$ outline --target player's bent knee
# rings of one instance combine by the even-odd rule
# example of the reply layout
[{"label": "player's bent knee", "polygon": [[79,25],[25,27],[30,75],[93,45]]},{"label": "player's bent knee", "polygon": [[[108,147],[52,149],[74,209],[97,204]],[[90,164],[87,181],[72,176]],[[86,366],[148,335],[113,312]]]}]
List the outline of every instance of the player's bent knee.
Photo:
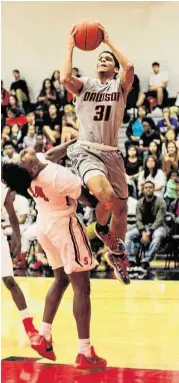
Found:
[{"label": "player's bent knee", "polygon": [[113,190],[109,190],[103,189],[98,193],[98,197],[97,197],[100,202],[104,204],[104,207],[108,208],[112,206],[117,199],[117,196]]},{"label": "player's bent knee", "polygon": [[17,286],[17,284],[12,276],[8,276],[10,277],[5,277],[4,276],[3,281],[6,287],[10,290],[11,290]]}]

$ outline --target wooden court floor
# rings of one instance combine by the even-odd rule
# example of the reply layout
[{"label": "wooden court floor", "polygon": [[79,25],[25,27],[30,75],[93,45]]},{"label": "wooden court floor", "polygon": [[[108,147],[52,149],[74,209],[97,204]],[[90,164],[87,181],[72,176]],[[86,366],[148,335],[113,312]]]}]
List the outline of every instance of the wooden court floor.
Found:
[{"label": "wooden court floor", "polygon": [[[58,383],[72,383],[76,382],[91,383],[116,383],[165,382],[179,383],[179,334],[179,282],[166,281],[133,281],[129,286],[125,286],[115,280],[96,280],[91,280],[92,314],[91,339],[98,354],[107,359],[109,367],[117,370],[115,378],[101,378],[89,379],[88,375],[83,375],[79,378],[58,379]],[[40,358],[30,347],[25,333],[21,324],[21,318],[8,292],[2,284],[2,359],[9,362],[8,367],[17,361],[34,361],[26,358],[37,358],[36,367],[40,371],[42,364],[47,366],[48,361]],[[78,343],[75,324],[72,313],[72,291],[70,286],[64,297],[54,322],[53,331],[54,348],[57,356],[57,362],[48,364],[48,369],[54,369],[58,365],[71,366],[74,362],[77,352]],[[52,282],[52,278],[22,278],[16,278],[26,297],[30,311],[34,317],[35,324],[38,328],[41,321],[44,304],[44,299],[47,291]],[[158,371],[154,380],[145,380],[141,374],[137,375],[137,379],[119,378],[121,370],[126,372],[143,371]],[[14,371],[14,381],[11,375],[11,383],[19,383],[27,381],[31,383],[56,383],[55,378],[45,378],[37,380],[30,379],[24,380],[17,379]],[[16,364],[14,364],[12,370],[16,370]],[[3,383],[8,383],[5,377]]]}]

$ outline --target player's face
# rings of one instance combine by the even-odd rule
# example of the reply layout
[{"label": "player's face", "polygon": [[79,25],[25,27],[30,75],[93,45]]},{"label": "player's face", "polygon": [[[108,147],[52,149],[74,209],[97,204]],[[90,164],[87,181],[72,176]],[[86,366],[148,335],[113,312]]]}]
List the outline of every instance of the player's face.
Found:
[{"label": "player's face", "polygon": [[21,151],[20,156],[20,158],[19,165],[26,169],[30,174],[32,177],[33,178],[35,177],[36,165],[36,159],[37,161],[36,153],[34,149],[29,147]]},{"label": "player's face", "polygon": [[117,68],[115,67],[115,63],[113,58],[110,54],[106,53],[102,53],[98,58],[97,65],[97,72],[99,75],[103,75],[110,76],[108,77],[114,76],[114,74],[118,72]]}]

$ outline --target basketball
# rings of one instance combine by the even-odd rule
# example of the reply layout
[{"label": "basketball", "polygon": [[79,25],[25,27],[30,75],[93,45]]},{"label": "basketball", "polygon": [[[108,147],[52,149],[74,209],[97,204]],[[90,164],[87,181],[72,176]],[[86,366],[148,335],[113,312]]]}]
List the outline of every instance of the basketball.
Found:
[{"label": "basketball", "polygon": [[100,45],[103,40],[103,33],[96,22],[91,23],[87,21],[85,21],[76,25],[77,32],[76,33],[74,37],[76,47],[82,50],[90,51],[95,49]]}]

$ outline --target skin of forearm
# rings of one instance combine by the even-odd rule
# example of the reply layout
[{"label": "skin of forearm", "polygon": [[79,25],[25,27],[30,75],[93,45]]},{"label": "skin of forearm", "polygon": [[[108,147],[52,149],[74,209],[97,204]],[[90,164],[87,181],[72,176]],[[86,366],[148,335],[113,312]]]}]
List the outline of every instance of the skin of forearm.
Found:
[{"label": "skin of forearm", "polygon": [[112,51],[116,57],[118,61],[122,66],[125,69],[127,69],[129,65],[133,66],[132,62],[123,54],[122,54],[114,44],[111,39],[110,39],[107,44],[108,46]]},{"label": "skin of forearm", "polygon": [[73,49],[70,47],[68,47],[66,56],[66,60],[63,68],[61,72],[61,76],[62,80],[63,83],[63,79],[66,80],[70,80],[72,76],[72,65],[73,53]]}]

